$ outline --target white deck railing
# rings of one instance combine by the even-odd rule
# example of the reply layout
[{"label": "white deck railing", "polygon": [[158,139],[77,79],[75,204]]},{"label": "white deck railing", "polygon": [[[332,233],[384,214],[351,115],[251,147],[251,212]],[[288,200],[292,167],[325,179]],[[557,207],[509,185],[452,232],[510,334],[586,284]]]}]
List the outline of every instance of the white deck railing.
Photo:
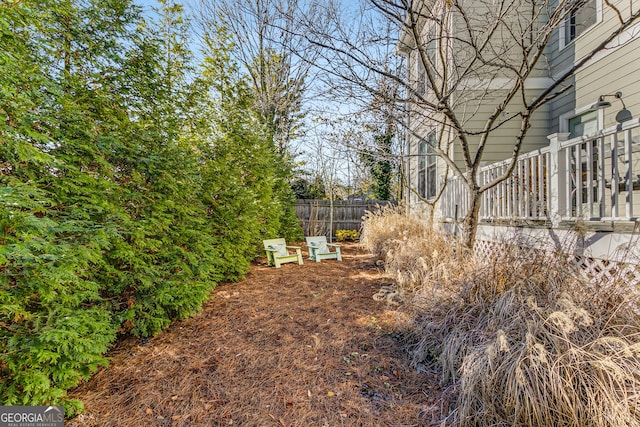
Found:
[{"label": "white deck railing", "polygon": [[[587,220],[596,221],[635,220],[640,216],[640,119],[634,119],[617,126],[605,129],[591,135],[570,139],[567,134],[554,134],[549,136],[549,146],[520,156],[510,178],[500,183],[483,194],[480,211],[480,220],[488,221],[503,220],[540,220],[557,224],[563,221]],[[449,177],[440,205],[441,214],[446,218],[464,218],[470,206],[469,191],[460,177]],[[479,184],[483,185],[499,177],[508,169],[509,161],[504,161],[483,167],[479,172]]]}]

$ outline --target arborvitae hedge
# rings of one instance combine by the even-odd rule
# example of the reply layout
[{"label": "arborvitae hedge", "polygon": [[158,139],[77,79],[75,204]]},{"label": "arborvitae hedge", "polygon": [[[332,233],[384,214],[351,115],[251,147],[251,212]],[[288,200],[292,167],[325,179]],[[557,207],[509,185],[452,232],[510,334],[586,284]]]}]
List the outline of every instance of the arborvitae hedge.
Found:
[{"label": "arborvitae hedge", "polygon": [[78,408],[65,400],[65,391],[106,363],[104,355],[119,334],[153,336],[173,321],[196,313],[219,281],[242,278],[263,237],[300,235],[272,143],[252,116],[250,93],[222,49],[209,52],[220,76],[226,76],[226,84],[214,83],[210,72],[195,80],[187,80],[188,56],[180,26],[180,8],[165,7],[159,19],[172,20],[172,34],[147,28],[128,0],[65,1],[27,0],[0,9],[0,165],[0,403],[12,405],[44,405],[65,403],[70,413]]}]

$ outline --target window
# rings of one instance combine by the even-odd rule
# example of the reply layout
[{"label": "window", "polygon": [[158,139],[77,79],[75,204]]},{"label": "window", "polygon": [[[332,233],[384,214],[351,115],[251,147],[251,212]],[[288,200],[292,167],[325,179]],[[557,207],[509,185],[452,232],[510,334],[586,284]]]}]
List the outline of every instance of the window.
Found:
[{"label": "window", "polygon": [[419,161],[418,170],[418,178],[417,186],[418,194],[422,197],[426,197],[426,160],[427,144],[424,140],[419,143],[419,153],[418,163]]},{"label": "window", "polygon": [[[598,187],[598,174],[599,156],[597,140],[595,139],[569,148],[571,163],[570,175],[572,188],[571,197],[572,215],[577,216],[588,211],[587,216],[600,216],[599,205],[594,205],[594,202],[599,201],[600,191]],[[571,139],[572,138],[594,134],[598,129],[599,120],[597,111],[590,111],[567,120]]]},{"label": "window", "polygon": [[427,57],[429,61],[431,66],[434,68],[436,67],[437,55],[437,40],[435,39],[431,39],[427,47]]},{"label": "window", "polygon": [[598,0],[574,0],[569,2],[567,7],[574,7],[575,4],[580,3],[584,3],[569,14],[566,19],[562,28],[561,47],[563,47],[570,43],[588,29],[598,22]]},{"label": "window", "polygon": [[[418,95],[425,95],[428,85],[425,67],[423,63],[419,52],[416,53],[417,63],[417,72],[416,91]],[[436,64],[437,56],[437,40],[433,39],[429,41],[427,46],[426,51],[427,66],[431,68],[435,68]]]},{"label": "window", "polygon": [[427,159],[427,174],[426,178],[427,182],[427,198],[432,198],[436,196],[436,156],[433,147],[435,144],[435,133],[431,132],[428,136]]},{"label": "window", "polygon": [[418,185],[418,193],[420,196],[428,199],[436,196],[437,169],[436,156],[433,147],[435,144],[435,133],[431,132],[427,137],[426,141],[421,141],[419,145]]},{"label": "window", "polygon": [[592,134],[598,130],[598,111],[593,111],[571,118],[568,122],[569,126],[570,138]]}]

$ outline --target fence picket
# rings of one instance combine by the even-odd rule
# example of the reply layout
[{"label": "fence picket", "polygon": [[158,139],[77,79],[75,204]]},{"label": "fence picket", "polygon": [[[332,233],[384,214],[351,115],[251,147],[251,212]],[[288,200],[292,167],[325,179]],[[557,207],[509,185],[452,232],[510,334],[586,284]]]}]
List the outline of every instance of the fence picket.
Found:
[{"label": "fence picket", "polygon": [[[336,230],[360,230],[362,219],[366,211],[371,211],[380,206],[385,206],[394,202],[384,201],[368,200],[364,201],[354,200],[337,200],[332,202],[328,200],[307,199],[297,199],[295,206],[296,216],[300,222],[306,236],[324,235],[331,239],[335,234]],[[331,212],[333,204],[333,213]]]}]

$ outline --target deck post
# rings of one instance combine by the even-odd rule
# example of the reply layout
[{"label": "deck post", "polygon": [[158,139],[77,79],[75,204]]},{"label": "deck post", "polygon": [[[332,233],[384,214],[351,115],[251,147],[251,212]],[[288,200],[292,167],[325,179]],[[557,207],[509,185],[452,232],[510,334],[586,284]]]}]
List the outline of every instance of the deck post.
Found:
[{"label": "deck post", "polygon": [[566,191],[566,176],[567,178],[566,163],[564,160],[564,150],[562,147],[562,142],[568,141],[569,133],[555,133],[548,136],[550,149],[549,154],[549,169],[547,173],[549,178],[547,183],[548,189],[547,193],[549,198],[548,204],[549,208],[549,219],[554,226],[558,226],[562,218],[568,215],[567,209],[570,208]]}]

